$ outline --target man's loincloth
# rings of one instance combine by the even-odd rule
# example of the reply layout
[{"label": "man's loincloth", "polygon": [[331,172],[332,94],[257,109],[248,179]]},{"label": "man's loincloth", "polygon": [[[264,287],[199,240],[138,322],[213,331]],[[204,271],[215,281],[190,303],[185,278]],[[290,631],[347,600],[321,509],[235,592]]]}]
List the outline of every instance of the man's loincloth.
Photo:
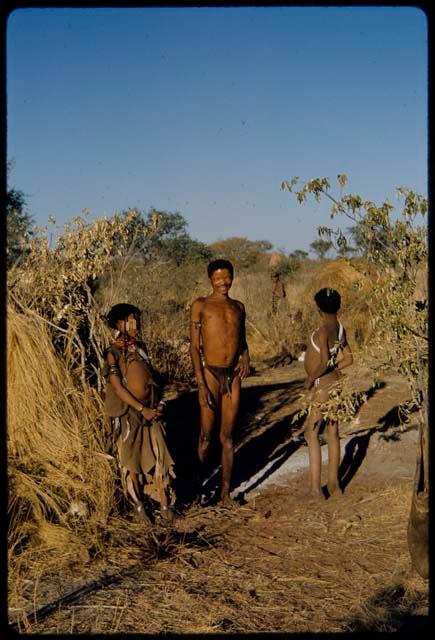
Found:
[{"label": "man's loincloth", "polygon": [[219,390],[222,395],[228,394],[231,398],[232,383],[234,379],[238,374],[235,372],[236,364],[228,367],[220,367],[212,365],[205,363],[204,368],[208,370],[219,383]]},{"label": "man's loincloth", "polygon": [[118,459],[121,471],[121,478],[124,492],[136,501],[142,497],[137,496],[129,476],[130,472],[138,474],[143,493],[148,495],[153,499],[160,502],[162,489],[169,491],[172,504],[175,499],[171,487],[171,478],[175,478],[175,473],[173,469],[174,463],[166,444],[164,423],[160,420],[146,420],[141,414],[130,406],[127,413],[120,417],[112,419],[115,427],[120,430],[117,442]]}]

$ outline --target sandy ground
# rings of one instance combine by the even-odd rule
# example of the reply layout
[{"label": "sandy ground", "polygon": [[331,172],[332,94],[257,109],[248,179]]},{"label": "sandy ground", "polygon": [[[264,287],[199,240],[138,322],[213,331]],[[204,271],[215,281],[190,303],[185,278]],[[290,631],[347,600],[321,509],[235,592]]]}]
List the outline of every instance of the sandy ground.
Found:
[{"label": "sandy ground", "polygon": [[[428,628],[428,584],[413,570],[408,553],[406,534],[416,459],[417,427],[399,428],[394,407],[405,397],[402,380],[387,376],[384,387],[374,394],[342,436],[342,459],[340,474],[344,495],[319,502],[307,500],[308,458],[306,445],[292,440],[289,421],[296,408],[303,373],[300,364],[260,375],[245,383],[241,413],[242,428],[237,433],[233,495],[241,501],[229,510],[216,505],[187,507],[175,527],[130,525],[130,538],[105,556],[83,565],[77,563],[61,576],[43,575],[38,585],[29,583],[12,605],[11,616],[23,631],[42,633],[203,633],[422,631]],[[178,473],[190,467],[182,452],[191,449],[198,433],[175,428],[168,435],[172,448],[178,452]],[[87,584],[88,592],[73,598],[37,621],[23,612],[34,610]],[[195,400],[189,393],[181,402],[174,401],[174,415],[187,415]],[[217,452],[206,487],[212,498],[219,476]],[[189,481],[179,485],[180,493],[188,494]],[[327,444],[322,446],[323,462],[327,463]],[[363,388],[366,381],[362,375],[358,380]]]}]

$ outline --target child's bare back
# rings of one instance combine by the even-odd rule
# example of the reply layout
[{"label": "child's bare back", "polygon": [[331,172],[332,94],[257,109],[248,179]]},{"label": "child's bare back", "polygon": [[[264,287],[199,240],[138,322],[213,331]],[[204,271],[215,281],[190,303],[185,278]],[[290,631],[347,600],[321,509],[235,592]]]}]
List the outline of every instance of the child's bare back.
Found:
[{"label": "child's bare back", "polygon": [[[337,313],[340,307],[341,299],[337,291],[324,288],[315,295],[315,299],[321,320],[321,326],[312,332],[305,355],[304,364],[307,376],[304,386],[306,390],[313,389],[310,406],[310,412],[304,427],[304,434],[308,445],[310,465],[310,495],[319,498],[324,498],[321,489],[321,452],[318,437],[319,430],[322,419],[322,405],[328,401],[331,389],[340,379],[342,369],[352,364],[353,358],[351,350],[347,342],[346,331],[337,317]],[[327,421],[328,441],[328,478],[327,487],[330,495],[340,492],[338,473],[340,458],[340,446],[337,422]]]}]

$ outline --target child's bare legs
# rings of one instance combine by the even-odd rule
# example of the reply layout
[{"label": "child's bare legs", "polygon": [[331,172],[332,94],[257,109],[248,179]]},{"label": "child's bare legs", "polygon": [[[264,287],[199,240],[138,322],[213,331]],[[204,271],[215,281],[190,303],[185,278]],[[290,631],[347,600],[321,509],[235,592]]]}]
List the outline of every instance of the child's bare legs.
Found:
[{"label": "child's bare legs", "polygon": [[328,400],[328,391],[321,389],[317,389],[313,391],[310,415],[309,415],[304,433],[305,439],[308,445],[310,473],[310,495],[321,498],[323,498],[323,494],[321,488],[321,449],[318,435],[321,419],[320,404]]},{"label": "child's bare legs", "polygon": [[338,481],[338,474],[340,459],[340,442],[338,432],[338,424],[333,422],[328,422],[327,426],[328,442],[328,474],[327,487],[329,495],[333,495],[341,492]]}]

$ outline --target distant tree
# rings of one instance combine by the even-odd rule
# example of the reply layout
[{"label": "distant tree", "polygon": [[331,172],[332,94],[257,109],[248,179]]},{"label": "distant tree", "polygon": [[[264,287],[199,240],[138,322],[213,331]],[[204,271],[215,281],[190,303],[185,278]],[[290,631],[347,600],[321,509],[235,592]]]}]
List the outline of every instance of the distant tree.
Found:
[{"label": "distant tree", "polygon": [[309,245],[313,252],[316,253],[319,259],[323,260],[328,252],[332,249],[333,245],[331,241],[320,239],[314,241]]},{"label": "distant tree", "polygon": [[[199,259],[206,260],[211,258],[213,254],[206,244],[191,238],[188,232],[188,222],[180,212],[169,212],[152,208],[148,213],[138,212],[138,216],[131,231],[134,245],[134,250],[147,259],[171,259],[178,265],[185,261]],[[144,234],[143,229],[153,229],[153,234]]]},{"label": "distant tree", "polygon": [[217,258],[226,258],[240,268],[249,268],[258,262],[260,258],[273,248],[273,244],[266,240],[250,240],[245,237],[231,237],[226,239],[215,242],[209,245],[209,247]]},{"label": "distant tree", "polygon": [[8,189],[6,196],[7,241],[7,263],[8,267],[12,266],[19,257],[27,253],[27,245],[34,232],[33,227],[34,223],[32,217],[26,210],[26,202],[25,197],[22,191],[14,189]]},{"label": "distant tree", "polygon": [[303,250],[301,250],[297,249],[289,254],[289,258],[299,260],[304,260],[308,258],[309,254],[309,253]]}]

